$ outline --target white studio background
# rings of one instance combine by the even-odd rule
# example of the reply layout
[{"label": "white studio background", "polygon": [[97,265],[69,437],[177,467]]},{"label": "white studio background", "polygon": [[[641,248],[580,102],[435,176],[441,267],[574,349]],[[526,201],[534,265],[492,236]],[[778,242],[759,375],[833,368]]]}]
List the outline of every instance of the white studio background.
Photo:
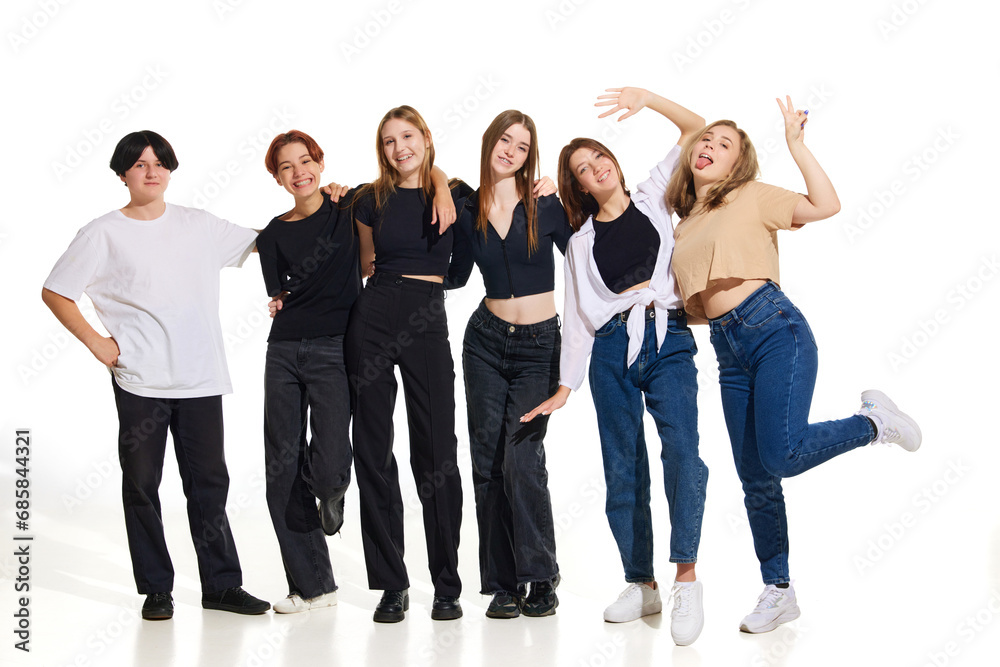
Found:
[{"label": "white studio background", "polygon": [[[781,236],[783,287],[809,319],[822,351],[812,421],[851,415],[862,389],[880,387],[921,423],[925,445],[916,455],[881,447],[850,453],[787,483],[793,570],[804,612],[797,630],[766,651],[735,632],[761,585],[722,417],[713,352],[705,330],[697,330],[702,452],[711,472],[699,566],[706,588],[707,626],[697,645],[701,663],[664,649],[679,664],[991,664],[1000,650],[1000,455],[993,417],[997,409],[996,305],[1000,296],[1000,232],[988,196],[996,185],[997,7],[989,3],[883,0],[831,3],[717,0],[702,3],[564,0],[494,3],[370,0],[347,3],[212,0],[150,4],[121,1],[9,0],[1,12],[4,157],[0,165],[0,270],[7,289],[0,388],[0,574],[1,662],[37,665],[118,664],[111,641],[93,638],[125,607],[138,618],[121,517],[115,410],[107,376],[85,348],[65,332],[39,299],[42,281],[81,225],[127,201],[125,190],[107,166],[115,142],[130,130],[153,129],[171,140],[179,159],[167,200],[206,209],[241,225],[260,228],[290,202],[263,167],[263,153],[273,134],[293,128],[311,133],[326,150],[326,179],[353,185],[375,176],[374,134],[379,117],[390,107],[408,103],[422,112],[434,132],[438,165],[476,185],[481,133],[500,110],[517,107],[536,119],[544,174],[554,175],[559,148],[576,135],[598,137],[615,151],[630,186],[640,181],[678,137],[671,124],[648,110],[622,123],[598,119],[593,103],[606,86],[638,85],[660,92],[710,119],[732,118],[748,131],[761,157],[764,181],[802,191],[802,180],[787,153],[775,97],[790,94],[797,107],[811,110],[805,139],[836,185],[843,207],[836,217]],[[233,526],[249,590],[274,600],[284,596],[280,562],[265,506],[261,436],[262,374],[268,324],[256,257],[223,274],[221,317],[235,393],[225,399]],[[622,587],[621,564],[603,513],[603,479],[592,401],[585,387],[550,422],[547,450],[563,580],[561,615],[579,598],[595,619]],[[14,432],[32,431],[32,654],[14,650]],[[466,611],[480,633],[475,519],[460,369],[457,425],[466,499],[461,557]],[[180,589],[194,605],[198,587],[173,456],[168,454],[162,493]],[[336,613],[370,615],[359,537],[330,542],[342,599],[360,596],[359,608]],[[410,573],[416,589],[429,590],[413,481],[404,471]],[[599,664],[601,640],[618,646],[629,629],[596,627],[578,640],[579,651],[545,657],[545,663]],[[668,582],[667,521],[654,432],[648,423],[660,580]],[[465,321],[484,293],[478,276],[448,298],[452,346],[458,360]],[[398,405],[396,456],[406,469],[405,411]],[[81,610],[70,625],[58,610],[66,605]],[[355,495],[349,497],[348,523],[358,521]]]}]

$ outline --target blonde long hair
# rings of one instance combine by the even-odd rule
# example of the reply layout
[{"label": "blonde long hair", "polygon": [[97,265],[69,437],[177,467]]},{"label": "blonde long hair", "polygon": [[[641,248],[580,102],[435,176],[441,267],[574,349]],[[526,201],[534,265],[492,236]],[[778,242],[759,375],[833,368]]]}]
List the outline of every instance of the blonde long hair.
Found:
[{"label": "blonde long hair", "polygon": [[[667,188],[666,201],[681,219],[688,217],[696,206],[700,204],[706,212],[718,208],[724,204],[726,196],[732,191],[748,182],[756,180],[759,176],[760,170],[755,149],[747,134],[731,120],[719,120],[712,123],[691,137],[684,145],[680,159]],[[726,178],[712,185],[703,201],[698,202],[695,190],[691,159],[692,154],[704,135],[716,126],[726,126],[736,131],[740,139],[739,154],[731,172]]]}]

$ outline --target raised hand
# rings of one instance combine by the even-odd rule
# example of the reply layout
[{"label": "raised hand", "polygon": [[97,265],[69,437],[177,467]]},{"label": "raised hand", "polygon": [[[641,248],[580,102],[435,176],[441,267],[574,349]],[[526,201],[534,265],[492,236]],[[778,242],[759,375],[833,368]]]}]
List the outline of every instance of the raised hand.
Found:
[{"label": "raised hand", "polygon": [[794,142],[804,143],[804,126],[808,121],[808,110],[803,111],[795,109],[790,96],[786,96],[787,106],[777,97],[776,100],[782,113],[784,119],[786,140],[790,145]]},{"label": "raised hand", "polygon": [[633,87],[608,88],[606,94],[598,96],[597,107],[610,106],[615,107],[597,116],[601,119],[622,110],[627,111],[617,118],[619,122],[633,115],[648,105],[650,93],[645,89]]}]

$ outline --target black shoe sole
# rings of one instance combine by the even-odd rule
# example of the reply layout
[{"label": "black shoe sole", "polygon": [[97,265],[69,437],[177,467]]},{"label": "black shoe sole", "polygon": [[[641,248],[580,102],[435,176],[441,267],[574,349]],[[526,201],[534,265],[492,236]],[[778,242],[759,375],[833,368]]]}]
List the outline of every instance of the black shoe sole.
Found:
[{"label": "black shoe sole", "polygon": [[494,619],[509,619],[516,618],[521,615],[521,611],[518,609],[511,611],[491,611],[489,610],[485,613],[486,617]]},{"label": "black shoe sole", "polygon": [[379,623],[395,623],[403,621],[405,617],[405,613],[409,608],[409,599],[407,594],[403,599],[402,611],[398,612],[393,612],[381,611],[377,608],[373,615],[373,621]]},{"label": "black shoe sole", "polygon": [[205,609],[222,611],[246,615],[258,615],[266,613],[270,608],[270,604],[263,608],[255,607],[248,608],[203,601],[201,606]]},{"label": "black shoe sole", "polygon": [[550,616],[556,614],[555,609],[558,605],[558,601],[556,604],[543,610],[536,611],[525,607],[522,611],[522,615],[529,617],[541,617]]},{"label": "black shoe sole", "polygon": [[432,610],[431,615],[432,620],[457,620],[463,616],[463,612],[461,608],[456,609],[442,610]]},{"label": "black shoe sole", "polygon": [[167,620],[171,619],[173,615],[173,611],[167,612],[150,612],[142,611],[142,618],[145,620],[149,620],[153,621],[160,620]]}]

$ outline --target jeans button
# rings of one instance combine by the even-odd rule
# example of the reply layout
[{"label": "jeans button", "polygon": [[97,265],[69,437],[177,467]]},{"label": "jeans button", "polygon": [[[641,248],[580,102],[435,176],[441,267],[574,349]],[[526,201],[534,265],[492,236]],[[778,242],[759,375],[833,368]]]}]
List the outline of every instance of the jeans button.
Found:
[{"label": "jeans button", "polygon": [[511,325],[508,330],[509,330],[510,333],[514,333],[515,331],[515,326]]}]

